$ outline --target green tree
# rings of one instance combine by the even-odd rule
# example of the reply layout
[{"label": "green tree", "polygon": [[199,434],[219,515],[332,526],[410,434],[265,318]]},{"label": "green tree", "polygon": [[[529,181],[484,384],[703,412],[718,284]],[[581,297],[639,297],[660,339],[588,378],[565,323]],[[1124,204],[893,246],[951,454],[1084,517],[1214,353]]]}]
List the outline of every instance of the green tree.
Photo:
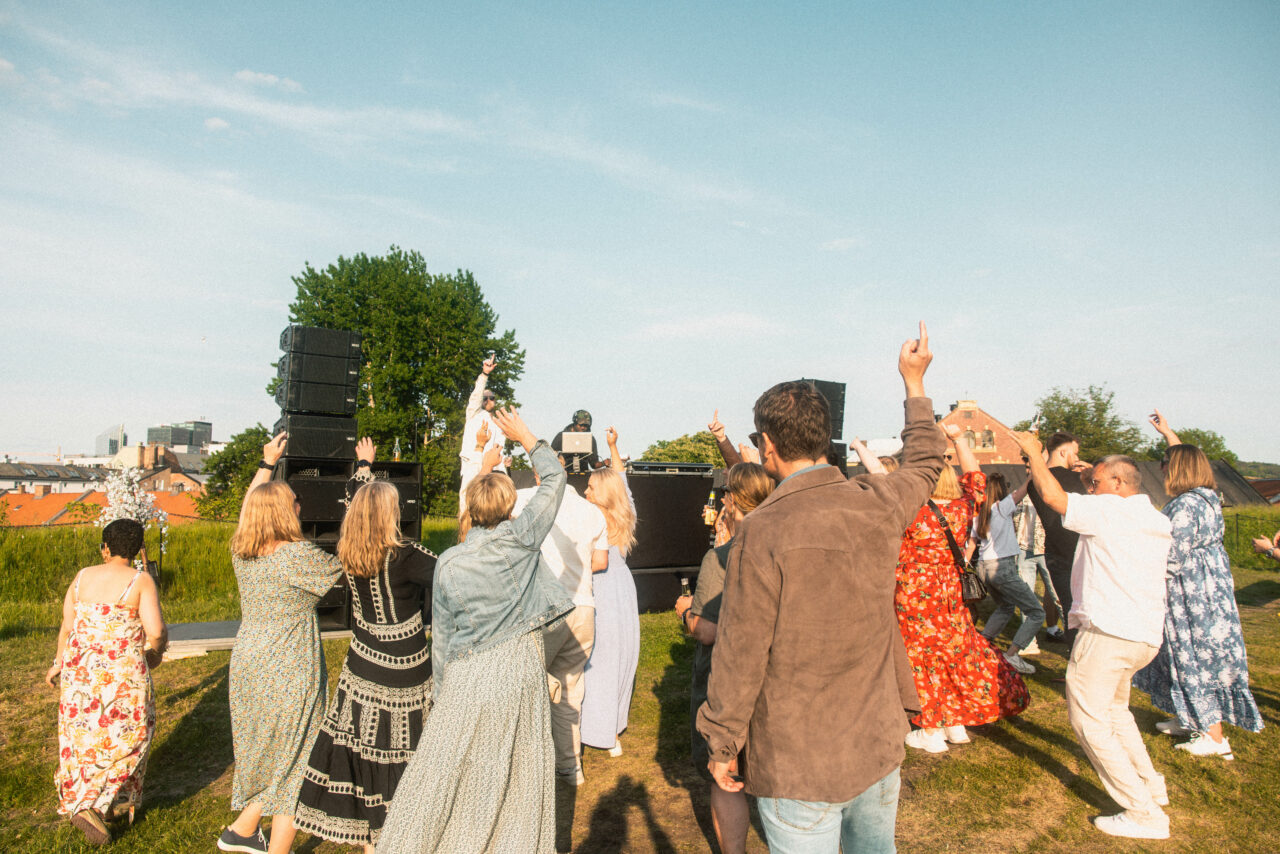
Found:
[{"label": "green tree", "polygon": [[[1055,432],[1062,431],[1071,433],[1080,439],[1080,457],[1091,461],[1110,454],[1138,455],[1143,449],[1143,434],[1135,424],[1123,418],[1114,411],[1114,393],[1101,386],[1090,385],[1086,390],[1056,387],[1035,403],[1041,418],[1039,433],[1044,441]],[[1028,430],[1032,424],[1028,419],[1014,425],[1014,430]]]},{"label": "green tree", "polygon": [[684,435],[672,440],[659,440],[645,450],[639,459],[645,461],[708,463],[718,466],[723,466],[724,462],[714,437],[708,430],[689,435]]},{"label": "green tree", "polygon": [[373,257],[362,254],[339,259],[321,271],[307,264],[302,274],[293,278],[298,293],[290,311],[292,323],[362,332],[364,363],[360,371],[361,403],[358,412],[359,433],[373,437],[382,459],[390,456],[396,438],[401,442],[402,458],[423,463],[423,505],[436,514],[453,515],[456,511],[459,459],[466,402],[487,353],[493,350],[499,362],[487,383],[502,403],[514,403],[512,385],[523,373],[525,353],[518,347],[513,329],[496,334],[497,317],[471,273],[461,270],[449,275],[431,275],[421,254],[392,246],[385,256]]},{"label": "green tree", "polygon": [[195,498],[197,509],[202,518],[214,520],[234,520],[238,518],[241,502],[262,458],[262,448],[271,438],[269,430],[260,423],[233,436],[225,448],[209,458],[205,466],[205,471],[209,476],[202,494]]},{"label": "green tree", "polygon": [[[1197,446],[1212,460],[1223,459],[1236,468],[1240,462],[1238,456],[1227,448],[1225,439],[1215,431],[1196,428],[1174,429],[1182,442]],[[1148,444],[1145,453],[1148,458],[1157,460],[1162,458],[1168,446],[1162,436]]]}]

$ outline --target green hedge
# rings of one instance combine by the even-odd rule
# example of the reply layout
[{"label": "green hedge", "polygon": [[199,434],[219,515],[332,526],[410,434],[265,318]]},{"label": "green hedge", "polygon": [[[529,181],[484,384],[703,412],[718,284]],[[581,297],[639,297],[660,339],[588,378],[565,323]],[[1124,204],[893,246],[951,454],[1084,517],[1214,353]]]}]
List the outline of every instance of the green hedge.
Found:
[{"label": "green hedge", "polygon": [[[0,528],[0,639],[58,626],[64,594],[80,568],[97,563],[101,530],[91,525],[20,528]],[[162,560],[160,585],[164,614],[169,623],[239,619],[239,599],[229,552],[229,541],[234,529],[234,523],[195,522],[169,528],[167,550]],[[453,519],[429,517],[423,521],[423,543],[438,554],[456,542],[457,522]],[[150,528],[147,533],[147,549],[153,560],[159,555],[159,532]]]}]

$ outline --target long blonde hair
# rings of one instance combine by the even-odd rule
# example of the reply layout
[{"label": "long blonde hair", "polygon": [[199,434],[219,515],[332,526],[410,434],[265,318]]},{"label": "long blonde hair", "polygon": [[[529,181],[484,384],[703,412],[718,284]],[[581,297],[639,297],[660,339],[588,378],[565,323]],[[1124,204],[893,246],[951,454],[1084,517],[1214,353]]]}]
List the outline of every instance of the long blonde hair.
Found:
[{"label": "long blonde hair", "polygon": [[637,518],[627,494],[626,487],[620,474],[610,467],[592,472],[589,482],[592,492],[592,500],[602,511],[606,519],[608,538],[611,545],[616,546],[624,557],[629,553],[636,543],[635,533]]},{"label": "long blonde hair", "polygon": [[354,495],[342,523],[337,553],[345,571],[353,576],[367,578],[375,576],[383,567],[390,550],[409,543],[400,530],[401,518],[399,492],[395,486],[384,481],[372,481],[361,486]]},{"label": "long blonde hair", "polygon": [[284,481],[271,481],[252,488],[247,495],[241,510],[237,527],[230,541],[231,554],[242,559],[257,558],[269,552],[278,543],[303,541],[303,537],[299,520],[295,507],[296,495]]},{"label": "long blonde hair", "polygon": [[753,510],[770,495],[775,486],[775,482],[761,465],[756,463],[742,462],[731,467],[726,475],[726,488],[732,496],[734,503],[744,516]]}]

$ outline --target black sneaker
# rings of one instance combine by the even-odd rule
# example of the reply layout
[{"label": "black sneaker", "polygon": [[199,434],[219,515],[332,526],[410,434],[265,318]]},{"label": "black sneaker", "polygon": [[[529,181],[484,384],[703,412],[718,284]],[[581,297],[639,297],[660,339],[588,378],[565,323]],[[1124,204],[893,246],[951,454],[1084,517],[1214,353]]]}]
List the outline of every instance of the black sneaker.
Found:
[{"label": "black sneaker", "polygon": [[225,828],[217,842],[217,849],[226,852],[243,852],[243,854],[265,854],[268,849],[267,842],[262,833],[261,828],[258,828],[253,836],[241,836],[229,827]]}]

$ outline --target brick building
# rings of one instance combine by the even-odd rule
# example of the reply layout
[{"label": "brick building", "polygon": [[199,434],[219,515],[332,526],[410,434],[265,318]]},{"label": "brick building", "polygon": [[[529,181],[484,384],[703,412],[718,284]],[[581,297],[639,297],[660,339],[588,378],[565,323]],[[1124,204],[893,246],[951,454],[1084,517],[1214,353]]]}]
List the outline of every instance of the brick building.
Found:
[{"label": "brick building", "polygon": [[[994,464],[1021,464],[1021,454],[1008,426],[980,408],[974,400],[960,400],[951,405],[951,410],[938,421],[943,424],[956,424],[964,430],[963,438],[968,440],[979,463],[983,465]],[[953,453],[948,449],[947,461],[954,464]]]}]

